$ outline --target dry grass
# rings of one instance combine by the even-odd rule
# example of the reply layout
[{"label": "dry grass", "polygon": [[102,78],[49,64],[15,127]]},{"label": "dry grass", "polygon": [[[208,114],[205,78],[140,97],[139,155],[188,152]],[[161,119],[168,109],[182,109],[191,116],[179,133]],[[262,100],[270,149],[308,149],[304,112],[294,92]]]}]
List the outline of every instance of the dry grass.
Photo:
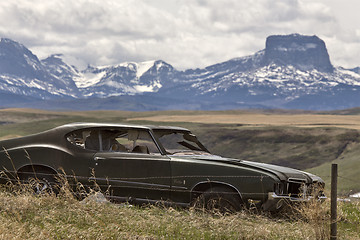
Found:
[{"label": "dry grass", "polygon": [[219,216],[191,211],[180,211],[172,209],[164,209],[156,207],[150,207],[145,209],[132,207],[125,205],[101,204],[90,202],[86,204],[69,199],[56,198],[52,196],[35,197],[30,195],[23,195],[15,197],[8,194],[0,193],[0,203],[1,210],[0,220],[0,238],[5,239],[315,239],[316,234],[308,223],[302,221],[298,222],[275,220],[260,216],[252,216],[244,213],[228,216]]},{"label": "dry grass", "polygon": [[331,115],[309,114],[296,114],[292,115],[284,114],[260,114],[248,113],[246,114],[205,114],[183,115],[161,115],[145,117],[129,118],[126,120],[131,121],[142,121],[165,122],[188,122],[214,124],[240,124],[252,126],[280,126],[303,127],[337,127],[355,129],[360,129],[360,116],[356,115]]},{"label": "dry grass", "polygon": [[[0,190],[0,239],[288,239],[329,239],[329,203],[320,204],[315,202],[292,209],[291,217],[278,216],[274,217],[248,210],[230,215],[197,211],[190,209],[176,209],[153,206],[143,207],[137,207],[126,204],[99,203],[90,198],[86,201],[79,201],[75,199],[67,187],[63,187],[57,197],[53,194],[35,195],[25,186],[10,185],[12,192],[7,189]],[[340,206],[341,210],[339,214],[340,221],[351,226],[359,220],[360,214],[360,205],[352,204],[347,207]],[[347,225],[339,230],[340,239],[360,239],[358,228],[353,229]],[[89,191],[90,196],[95,192]]]},{"label": "dry grass", "polygon": [[[321,240],[329,238],[329,200],[322,204],[316,201],[289,207],[275,216],[252,209],[247,209],[235,214],[221,214],[217,212],[200,211],[193,209],[178,209],[155,206],[140,207],[127,204],[114,204],[107,201],[98,201],[94,195],[99,194],[95,189],[99,189],[95,181],[93,188],[87,189],[78,183],[78,190],[85,199],[81,201],[77,200],[73,191],[65,177],[60,174],[57,178],[58,182],[57,193],[33,194],[33,182],[24,185],[19,181],[15,183],[9,182],[0,189],[0,239],[279,239],[316,239]],[[339,216],[340,227],[339,232],[340,239],[359,239],[359,226],[355,227],[360,219],[360,203],[342,203],[340,207]]]}]

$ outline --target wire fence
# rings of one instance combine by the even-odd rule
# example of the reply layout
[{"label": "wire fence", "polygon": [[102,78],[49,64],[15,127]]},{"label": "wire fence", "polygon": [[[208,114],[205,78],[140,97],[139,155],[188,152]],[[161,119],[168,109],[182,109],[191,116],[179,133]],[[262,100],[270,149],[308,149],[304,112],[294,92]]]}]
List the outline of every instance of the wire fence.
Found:
[{"label": "wire fence", "polygon": [[[347,198],[347,197],[351,197],[351,196],[359,194],[359,197],[357,197],[355,196],[352,200],[356,200],[356,197],[360,201],[360,178],[358,179],[351,178],[346,176],[338,175],[338,185],[340,186],[344,185],[348,186],[350,184],[355,187],[351,190],[341,190],[341,187],[340,190],[340,194],[339,192],[340,200],[351,200]],[[329,175],[323,175],[322,178],[326,179],[330,179],[332,177]],[[343,183],[341,182],[345,182],[345,184]]]},{"label": "wire fence", "polygon": [[[270,192],[275,192],[274,185],[269,190],[269,184],[265,182],[270,178],[271,184],[275,183],[273,176],[265,175],[202,175],[162,176],[140,177],[115,178],[101,177],[96,177],[94,174],[90,176],[81,176],[73,174],[67,175],[64,173],[55,175],[51,173],[30,171],[26,172],[7,171],[0,175],[0,180],[23,183],[27,183],[28,177],[33,177],[40,180],[43,178],[49,179],[54,184],[61,184],[66,180],[68,185],[75,188],[80,184],[84,187],[106,191],[111,193],[111,191],[119,193],[124,192],[138,191],[157,192],[167,192],[170,194],[188,194],[188,196],[197,196],[203,194],[206,190],[221,186],[226,188],[219,188],[211,193],[223,195],[229,195],[240,196],[240,198],[266,201]],[[306,183],[307,179],[303,179],[303,181],[296,184],[303,189],[291,189],[292,192],[285,192],[281,194],[276,193],[289,199],[296,200],[308,200],[308,197],[312,194],[313,188],[311,188],[314,183]],[[188,181],[192,182],[189,184],[185,183]],[[204,187],[196,187],[201,185]],[[252,185],[249,188],[248,184]]]},{"label": "wire fence", "polygon": [[[12,181],[27,181],[26,177],[33,175],[36,179],[39,175],[46,178],[54,178],[66,179],[71,186],[76,186],[80,183],[87,187],[97,187],[101,189],[129,189],[129,188],[147,191],[158,191],[162,192],[167,191],[173,194],[180,193],[186,193],[198,195],[203,193],[205,188],[196,188],[196,186],[202,184],[207,186],[207,188],[221,184],[233,190],[232,192],[226,191],[217,193],[222,194],[238,194],[241,196],[248,196],[265,199],[268,197],[269,192],[277,192],[277,194],[290,195],[294,193],[299,197],[303,197],[312,193],[315,182],[311,182],[310,177],[304,174],[295,180],[295,185],[290,187],[290,178],[286,181],[274,180],[277,174],[271,173],[267,174],[258,172],[256,175],[222,175],[218,174],[214,175],[173,175],[169,174],[161,177],[162,172],[158,172],[159,176],[116,177],[96,176],[94,170],[87,176],[79,176],[74,173],[69,175],[64,172],[61,174],[57,174],[46,172],[36,172],[34,167],[30,168],[26,171],[19,173],[16,169],[12,160],[6,149],[3,149],[7,157],[11,163],[12,170],[5,169],[0,176],[1,182]],[[338,178],[354,183],[355,186],[360,181],[339,175]],[[282,193],[276,188],[276,184],[283,186]],[[26,156],[32,165],[31,158],[25,149]],[[349,191],[348,196],[357,192]],[[289,189],[294,186],[299,189]],[[270,190],[268,186],[274,184]],[[322,176],[326,178],[330,178],[330,176]]]},{"label": "wire fence", "polygon": [[[275,192],[274,188],[269,190],[268,184],[265,187],[267,180],[275,177],[273,176],[261,174],[257,175],[199,175],[157,176],[125,177],[108,177],[104,176],[100,177],[96,176],[94,171],[87,176],[81,176],[74,174],[67,174],[63,173],[54,175],[54,173],[44,172],[36,172],[34,169],[23,172],[12,171],[5,169],[0,176],[1,182],[5,183],[9,181],[15,182],[19,180],[23,183],[27,180],[23,177],[29,176],[50,178],[54,178],[54,184],[56,179],[66,179],[71,187],[75,187],[80,184],[88,188],[108,189],[118,192],[128,189],[165,192],[167,191],[171,194],[188,194],[199,195],[204,192],[204,188],[194,188],[198,184],[207,185],[208,188],[222,184],[227,184],[225,185],[234,191],[231,192],[227,191],[221,192],[217,194],[237,194],[244,198],[248,197],[259,198],[263,200],[267,198],[269,192]],[[339,180],[343,180],[351,183],[355,186],[359,186],[358,189],[345,192],[341,190],[341,198],[343,199],[356,194],[360,192],[360,183],[358,180],[339,175]],[[292,189],[301,197],[305,197],[299,195],[311,195],[313,185],[304,174],[304,179],[300,180],[298,188],[305,186],[309,190]],[[284,194],[295,196],[294,193],[284,191]],[[289,189],[288,183],[283,183]],[[321,176],[325,178],[330,178],[330,176]],[[246,185],[252,185],[251,189]]]}]

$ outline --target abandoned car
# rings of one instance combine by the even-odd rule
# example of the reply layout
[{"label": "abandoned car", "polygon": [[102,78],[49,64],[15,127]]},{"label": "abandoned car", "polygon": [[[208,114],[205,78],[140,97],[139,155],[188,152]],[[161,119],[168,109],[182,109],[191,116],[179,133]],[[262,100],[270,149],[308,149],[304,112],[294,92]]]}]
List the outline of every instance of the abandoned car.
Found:
[{"label": "abandoned car", "polygon": [[92,187],[95,182],[106,194],[109,199],[139,204],[160,202],[183,206],[190,206],[195,203],[201,203],[203,207],[210,208],[212,203],[217,207],[234,211],[238,210],[243,206],[254,204],[265,210],[274,211],[280,208],[284,202],[301,201],[307,201],[314,198],[324,198],[321,190],[324,186],[324,181],[315,175],[294,169],[267,164],[234,159],[212,155],[188,129],[177,127],[123,125],[119,124],[74,123],[61,126],[41,133],[19,138],[0,141],[0,160],[2,169],[6,175],[14,180],[18,179],[25,182],[35,178],[40,182],[37,191],[45,191],[55,188],[58,173],[64,175],[70,184],[80,183],[85,186]]}]

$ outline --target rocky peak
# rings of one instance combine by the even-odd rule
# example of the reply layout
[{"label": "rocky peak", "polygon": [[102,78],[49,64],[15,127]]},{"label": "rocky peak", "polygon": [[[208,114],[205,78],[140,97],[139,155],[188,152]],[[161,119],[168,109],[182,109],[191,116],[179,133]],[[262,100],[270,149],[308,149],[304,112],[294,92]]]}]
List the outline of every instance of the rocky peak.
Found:
[{"label": "rocky peak", "polygon": [[355,67],[357,68],[350,69],[350,70],[359,74],[360,74],[360,67]]},{"label": "rocky peak", "polygon": [[0,43],[0,72],[3,74],[7,74],[16,75],[21,77],[30,75],[34,77],[39,77],[39,72],[44,70],[38,58],[29,50],[25,46],[10,39],[5,38],[1,38]]},{"label": "rocky peak", "polygon": [[266,41],[266,46],[264,60],[266,65],[274,63],[278,65],[292,65],[302,70],[309,70],[316,69],[322,72],[333,72],[333,67],[330,61],[329,55],[326,48],[324,41],[316,36],[308,36],[296,34],[292,34],[290,35],[277,35],[269,36]]},{"label": "rocky peak", "polygon": [[53,54],[43,60],[41,60],[41,62],[46,68],[48,72],[58,80],[56,82],[64,84],[67,88],[68,89],[72,89],[73,90],[68,90],[70,94],[70,92],[77,92],[76,86],[74,80],[72,79],[81,77],[79,71],[73,66],[71,66],[64,62],[62,58],[63,58],[63,54]]},{"label": "rocky peak", "polygon": [[51,55],[45,59],[41,61],[44,63],[55,64],[61,64],[63,65],[64,63],[62,59],[63,54],[53,54]]}]

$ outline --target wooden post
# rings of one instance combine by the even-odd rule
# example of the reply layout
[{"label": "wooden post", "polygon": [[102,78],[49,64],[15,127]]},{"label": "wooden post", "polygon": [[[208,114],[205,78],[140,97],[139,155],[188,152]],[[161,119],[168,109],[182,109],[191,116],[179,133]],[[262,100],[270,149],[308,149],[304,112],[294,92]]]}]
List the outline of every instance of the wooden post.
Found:
[{"label": "wooden post", "polygon": [[330,236],[330,240],[336,240],[337,238],[337,185],[338,169],[338,165],[336,164],[332,164],[331,179],[331,215]]}]

